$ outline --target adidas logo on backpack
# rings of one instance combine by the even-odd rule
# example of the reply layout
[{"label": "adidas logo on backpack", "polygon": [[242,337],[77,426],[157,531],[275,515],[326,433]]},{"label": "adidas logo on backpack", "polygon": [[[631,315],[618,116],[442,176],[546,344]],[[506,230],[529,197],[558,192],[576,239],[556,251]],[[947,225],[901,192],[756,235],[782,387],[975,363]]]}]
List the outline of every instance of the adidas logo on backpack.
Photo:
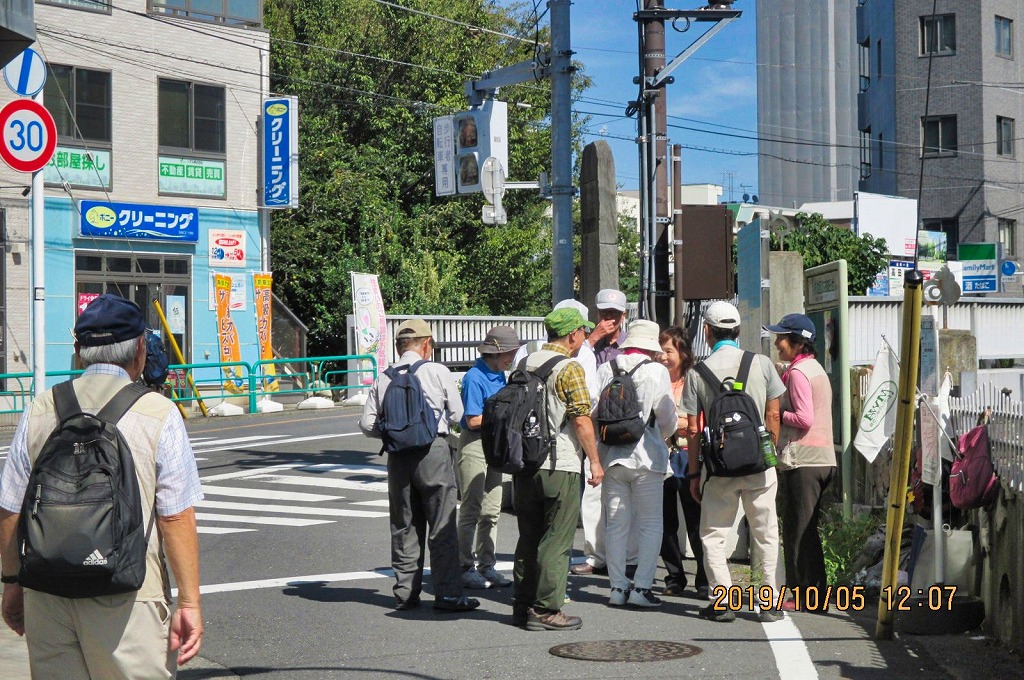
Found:
[{"label": "adidas logo on backpack", "polygon": [[105,565],[109,562],[98,550],[95,550],[81,563],[85,566],[94,566]]}]

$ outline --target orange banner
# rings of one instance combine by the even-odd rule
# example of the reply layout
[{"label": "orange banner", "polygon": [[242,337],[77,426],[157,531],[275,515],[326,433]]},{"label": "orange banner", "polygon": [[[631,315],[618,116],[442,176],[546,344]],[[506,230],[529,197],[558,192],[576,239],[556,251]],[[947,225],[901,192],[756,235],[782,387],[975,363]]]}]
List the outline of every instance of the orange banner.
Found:
[{"label": "orange banner", "polygon": [[[257,340],[260,360],[270,360],[274,359],[271,339],[272,317],[272,300],[271,296],[272,284],[272,273],[268,272],[253,273],[254,296],[257,333]],[[272,364],[262,365],[262,372],[265,377],[264,382],[264,390],[269,391],[278,391],[278,382],[274,377],[276,373],[276,367]]]},{"label": "orange banner", "polygon": [[[230,301],[232,280],[229,276],[215,273],[215,290],[218,331],[218,337],[220,349],[220,359],[222,363],[237,362],[241,361],[240,345],[237,330],[230,313]],[[234,392],[240,392],[244,384],[241,368],[224,366],[223,370],[227,380],[224,388]]]}]

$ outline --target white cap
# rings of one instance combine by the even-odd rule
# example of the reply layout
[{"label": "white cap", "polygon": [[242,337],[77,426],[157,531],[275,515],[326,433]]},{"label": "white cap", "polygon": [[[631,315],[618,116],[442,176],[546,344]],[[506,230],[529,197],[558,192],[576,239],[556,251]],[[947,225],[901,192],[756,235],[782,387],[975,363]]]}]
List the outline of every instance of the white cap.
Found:
[{"label": "white cap", "polygon": [[720,301],[716,301],[709,306],[704,313],[704,319],[707,324],[714,327],[722,329],[733,329],[740,326],[740,316],[736,307],[728,302]]},{"label": "white cap", "polygon": [[559,301],[558,303],[554,305],[553,310],[565,308],[570,308],[575,309],[580,312],[584,319],[589,319],[589,310],[586,305],[581,302],[571,298]]},{"label": "white cap", "polygon": [[598,292],[595,301],[595,305],[598,310],[613,309],[624,312],[626,311],[627,301],[625,294],[618,290],[612,289],[603,289]]}]

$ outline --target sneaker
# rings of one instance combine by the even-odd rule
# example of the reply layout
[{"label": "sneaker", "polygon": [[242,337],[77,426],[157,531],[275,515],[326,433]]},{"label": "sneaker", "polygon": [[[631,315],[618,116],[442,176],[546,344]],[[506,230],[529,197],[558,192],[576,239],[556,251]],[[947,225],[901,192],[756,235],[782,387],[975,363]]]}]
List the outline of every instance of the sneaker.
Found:
[{"label": "sneaker", "polygon": [[639,589],[635,588],[630,591],[628,598],[628,604],[632,606],[647,608],[652,608],[661,606],[664,601],[655,596],[651,589]]},{"label": "sneaker", "polygon": [[627,598],[625,591],[619,588],[611,588],[608,604],[610,606],[621,606],[625,605]]},{"label": "sneaker", "polygon": [[584,562],[579,564],[575,565],[570,568],[570,573],[574,575],[584,576],[593,575],[607,575],[607,567],[603,565],[601,566],[594,566],[588,562]]},{"label": "sneaker", "polygon": [[480,606],[480,601],[474,598],[450,596],[435,597],[433,607],[435,610],[448,611],[469,611],[475,609]]},{"label": "sneaker", "polygon": [[582,618],[573,616],[566,616],[562,611],[550,612],[540,612],[530,607],[527,617],[526,630],[530,631],[561,630],[576,630],[582,627]]},{"label": "sneaker", "polygon": [[493,565],[485,568],[477,569],[478,573],[482,576],[491,587],[506,587],[512,585],[512,581],[499,572],[497,572]]},{"label": "sneaker", "polygon": [[662,590],[661,595],[667,597],[680,597],[684,594],[685,584],[681,585],[671,583],[667,583]]},{"label": "sneaker", "polygon": [[715,609],[713,604],[709,604],[709,605],[701,609],[699,613],[701,617],[711,621],[727,623],[735,621],[736,617],[735,613],[729,610],[720,611]]},{"label": "sneaker", "polygon": [[463,586],[470,589],[486,589],[491,587],[491,584],[476,568],[470,567],[463,572],[461,577]]},{"label": "sneaker", "polygon": [[760,623],[770,623],[780,621],[784,619],[784,613],[781,611],[769,609],[761,609],[758,616]]},{"label": "sneaker", "polygon": [[421,601],[419,596],[414,596],[404,600],[396,598],[395,610],[401,611],[405,611],[417,609],[420,605]]}]

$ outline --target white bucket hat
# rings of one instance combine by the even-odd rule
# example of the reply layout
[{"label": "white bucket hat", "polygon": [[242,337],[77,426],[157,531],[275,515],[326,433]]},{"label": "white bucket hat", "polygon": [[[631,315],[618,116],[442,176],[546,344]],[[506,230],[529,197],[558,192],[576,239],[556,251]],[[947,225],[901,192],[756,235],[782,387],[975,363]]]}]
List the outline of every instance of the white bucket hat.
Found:
[{"label": "white bucket hat", "polygon": [[658,324],[652,321],[646,320],[636,320],[629,324],[626,339],[621,346],[622,349],[635,348],[654,353],[662,353],[662,348],[658,340],[660,332]]}]

